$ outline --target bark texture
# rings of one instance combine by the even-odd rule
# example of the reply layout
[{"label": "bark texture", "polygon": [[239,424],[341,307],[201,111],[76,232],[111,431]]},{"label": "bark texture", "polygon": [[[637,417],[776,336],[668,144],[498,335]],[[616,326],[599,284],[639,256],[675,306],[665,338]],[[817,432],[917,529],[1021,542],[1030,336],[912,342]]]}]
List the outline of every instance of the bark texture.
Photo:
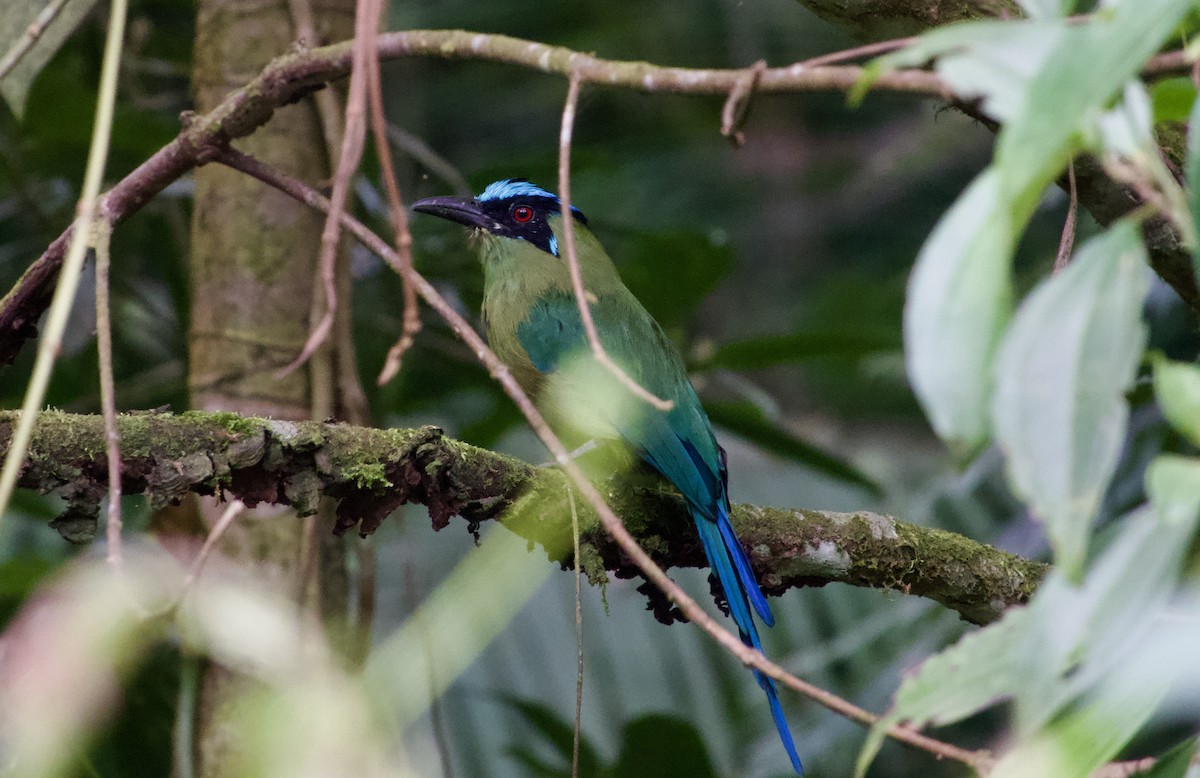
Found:
[{"label": "bark texture", "polygon": [[[326,348],[308,365],[280,379],[275,372],[295,359],[308,335],[322,219],[312,211],[252,179],[217,165],[196,170],[190,259],[189,389],[193,408],[267,415],[279,419],[307,419],[319,404],[322,416],[332,414],[330,353]],[[236,522],[222,538],[221,551],[226,558],[249,566],[331,624],[344,618],[348,588],[342,549],[299,521],[262,520],[282,512],[276,503]],[[192,83],[198,111],[208,113],[293,45],[295,28],[286,1],[202,0],[198,4]],[[329,179],[331,170],[319,116],[311,98],[280,106],[241,146],[246,151],[311,183]],[[230,708],[244,698],[245,679],[232,670],[210,663],[202,674],[195,732],[196,762],[200,776],[226,776],[234,764],[242,734],[228,730]],[[314,3],[314,21],[324,40],[341,40],[352,35],[354,1]],[[177,461],[177,472],[157,470],[148,478],[187,478],[205,465],[206,455],[196,452]],[[208,499],[200,504],[210,517],[221,508]]]},{"label": "bark texture", "polygon": [[[338,499],[336,531],[369,534],[400,505],[409,501],[427,505],[434,530],[448,526],[452,517],[460,514],[473,532],[484,520],[498,520],[511,530],[541,545],[551,560],[571,566],[571,514],[566,477],[556,469],[541,468],[445,437],[438,428],[384,430],[323,422],[296,422],[219,413],[190,412],[183,414],[127,414],[120,417],[126,493],[143,493],[156,505],[165,505],[193,493],[238,497],[249,504],[268,503],[293,506],[302,515],[316,511],[322,494]],[[1048,568],[956,534],[912,524],[871,512],[846,513],[736,505],[732,517],[765,590],[774,595],[799,586],[818,586],[833,582],[898,591],[934,599],[975,624],[994,621],[1006,607],[1026,602]],[[86,540],[95,529],[95,514],[107,480],[101,418],[48,411],[38,419],[30,460],[20,482],[26,488],[63,493],[70,505],[53,524],[74,540]],[[636,539],[664,567],[704,567],[705,558],[680,495],[658,478],[636,472],[602,484],[602,491]],[[638,575],[581,500],[575,500],[581,512],[583,565],[593,583],[603,582],[609,573],[625,578]],[[675,614],[656,589],[647,585],[645,591],[659,619],[672,620]],[[0,412],[0,453],[5,450],[17,412]],[[265,523],[294,528],[299,522],[284,517]]]}]

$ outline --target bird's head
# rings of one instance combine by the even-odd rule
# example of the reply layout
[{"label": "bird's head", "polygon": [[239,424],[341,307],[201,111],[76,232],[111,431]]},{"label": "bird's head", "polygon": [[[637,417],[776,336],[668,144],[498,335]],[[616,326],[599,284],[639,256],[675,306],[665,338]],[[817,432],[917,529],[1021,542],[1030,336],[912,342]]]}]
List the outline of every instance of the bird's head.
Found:
[{"label": "bird's head", "polygon": [[[561,217],[561,203],[557,195],[533,184],[523,177],[497,181],[487,186],[479,196],[474,198],[448,196],[425,198],[413,204],[413,211],[439,216],[500,238],[524,240],[555,257],[559,257],[559,245],[550,223],[551,217]],[[586,225],[588,220],[579,209],[572,206],[571,210],[577,222]]]}]

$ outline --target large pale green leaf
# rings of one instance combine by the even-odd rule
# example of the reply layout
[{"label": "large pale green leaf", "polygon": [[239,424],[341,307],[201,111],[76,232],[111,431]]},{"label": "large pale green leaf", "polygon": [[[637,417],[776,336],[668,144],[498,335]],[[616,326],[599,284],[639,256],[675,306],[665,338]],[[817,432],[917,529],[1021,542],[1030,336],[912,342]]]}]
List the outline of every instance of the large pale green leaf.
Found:
[{"label": "large pale green leaf", "polygon": [[1022,9],[1029,17],[1037,19],[1044,18],[1057,18],[1062,16],[1068,9],[1063,6],[1074,6],[1069,0],[1016,0]]},{"label": "large pale green leaf", "polygon": [[983,709],[1010,695],[1021,686],[1027,674],[1019,655],[1027,640],[1031,616],[1027,609],[1015,609],[1005,614],[1000,621],[964,637],[948,649],[930,658],[903,681],[897,692],[892,709],[871,730],[857,761],[856,776],[863,776],[881,746],[887,729],[904,721],[919,729],[928,724],[943,724],[958,721]]},{"label": "large pale green leaf", "polygon": [[988,410],[991,395],[993,356],[1010,315],[1012,300],[1010,265],[1013,232],[1007,209],[998,198],[997,173],[991,168],[976,179],[940,221],[920,251],[909,282],[904,313],[904,331],[906,366],[910,381],[936,432],[955,450],[964,455],[979,447],[989,435]]},{"label": "large pale green leaf", "polygon": [[[1187,200],[1196,233],[1200,236],[1200,99],[1193,102],[1188,124],[1186,170],[1187,190]],[[1195,278],[1200,280],[1200,245],[1192,246],[1193,270]]]},{"label": "large pale green leaf", "polygon": [[851,95],[858,100],[877,74],[904,67],[918,67],[935,59],[935,70],[962,99],[979,99],[982,111],[999,122],[1007,121],[1018,111],[1031,82],[1066,29],[1062,21],[1002,21],[991,20],[958,23],[934,29],[922,35],[912,44],[872,62],[865,72],[863,81]]},{"label": "large pale green leaf", "polygon": [[1193,444],[1200,446],[1200,366],[1160,359],[1155,362],[1154,373],[1154,384],[1156,397],[1164,415],[1172,426],[1188,437]]},{"label": "large pale green leaf", "polygon": [[1081,574],[1090,524],[1118,461],[1129,414],[1124,392],[1132,382],[1147,337],[1140,313],[1149,281],[1137,225],[1126,220],[1086,244],[1065,271],[1041,283],[1021,306],[996,359],[997,380],[993,416],[997,439],[1007,456],[1008,473],[1014,489],[1046,525],[1058,566],[1073,578]]},{"label": "large pale green leaf", "polygon": [[30,86],[45,65],[94,6],[97,0],[69,0],[59,5],[50,0],[0,0],[0,60],[4,59],[19,45],[24,46],[27,41],[27,30],[36,23],[42,32],[25,50],[11,70],[0,81],[0,93],[16,116],[22,117]]},{"label": "large pale green leaf", "polygon": [[[1073,585],[1059,569],[1050,573],[1027,608],[1012,610],[996,623],[971,634],[924,663],[900,685],[892,710],[873,728],[859,757],[858,774],[863,775],[889,726],[905,721],[918,727],[956,722],[1005,699],[1015,701],[1014,749],[1005,766],[1008,775],[1083,775],[1118,751],[1181,680],[1188,689],[1200,684],[1200,674],[1186,646],[1200,639],[1200,611],[1194,603],[1177,606],[1171,600],[1179,581],[1181,564],[1200,518],[1200,460],[1164,456],[1151,464],[1146,479],[1153,510],[1141,509],[1123,519],[1120,533],[1098,559],[1081,586]],[[1080,768],[1038,771],[1039,766],[1066,764]]]},{"label": "large pale green leaf", "polygon": [[995,164],[1000,171],[1002,196],[1014,211],[1014,221],[1022,223],[1031,215],[1044,187],[1055,179],[1072,155],[1083,148],[1091,126],[1128,81],[1138,73],[1144,62],[1162,46],[1194,4],[1177,0],[1125,0],[1092,15],[1087,23],[1068,26],[1037,72],[1013,115],[1005,124],[997,140]]}]

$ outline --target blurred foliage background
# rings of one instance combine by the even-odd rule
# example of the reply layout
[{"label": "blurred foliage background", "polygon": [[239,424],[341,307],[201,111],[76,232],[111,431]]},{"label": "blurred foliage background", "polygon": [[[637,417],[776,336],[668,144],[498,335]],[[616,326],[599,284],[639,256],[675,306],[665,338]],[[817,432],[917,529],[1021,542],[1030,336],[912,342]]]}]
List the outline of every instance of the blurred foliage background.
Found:
[{"label": "blurred foliage background", "polygon": [[[581,103],[573,159],[573,195],[633,289],[685,353],[729,455],[734,501],[839,510],[869,509],[952,530],[1027,556],[1046,556],[1044,535],[1007,491],[995,449],[960,471],[933,436],[905,380],[900,329],[905,284],[915,253],[940,215],[991,156],[992,133],[936,102],[876,94],[854,109],[838,93],[754,97],[744,147],[736,150],[719,133],[721,100],[588,88]],[[750,674],[693,629],[655,623],[631,581],[613,581],[606,590],[584,587],[586,669],[583,735],[597,775],[787,775],[787,762]],[[704,68],[789,63],[856,44],[792,0],[574,3],[394,0],[388,28],[457,28],[509,34],[613,58]],[[402,189],[408,201],[522,175],[553,189],[564,80],[498,64],[414,59],[384,64],[385,101],[396,132]],[[573,578],[556,570],[441,700],[437,714],[455,775],[568,775],[574,697]],[[22,119],[0,107],[0,286],[6,289],[71,219],[88,140],[105,17],[93,13],[36,79]],[[786,668],[871,710],[885,710],[903,672],[962,633],[957,617],[932,604],[893,594],[833,586],[796,592],[772,603],[780,625],[765,636],[767,653]],[[379,389],[373,380],[400,328],[400,280],[363,251],[354,260],[356,343],[376,425],[439,424],[453,436],[540,462],[545,456],[471,354],[431,315],[398,379]],[[191,182],[184,178],[113,234],[117,401],[122,409],[186,406],[187,252]],[[182,0],[133,2],[108,176],[117,180],[172,137],[186,108],[194,9]],[[181,672],[177,648],[162,647],[133,675],[120,717],[80,759],[80,775],[164,775],[170,760],[169,731]],[[378,636],[394,630],[474,544],[459,522],[435,536],[421,509],[403,509],[379,530]],[[73,557],[103,551],[67,546],[46,524],[56,500],[25,493],[0,528],[0,625],[8,620],[36,585]],[[47,403],[79,412],[99,411],[91,282],[87,273]],[[430,220],[414,221],[418,267],[474,318],[482,279],[459,229]],[[788,717],[811,775],[847,775],[864,736],[860,728],[806,701],[785,694]],[[1180,447],[1145,390],[1135,394],[1127,451],[1105,506],[1110,518],[1142,500],[1142,470],[1151,454]],[[1065,212],[1065,195],[1048,192],[1018,253],[1017,275],[1022,290],[1049,273]],[[1179,359],[1194,360],[1199,343],[1176,295],[1157,281],[1148,303],[1152,345]],[[887,744],[870,775],[962,775],[923,754]],[[418,775],[437,775],[443,767],[428,715],[408,736],[409,759]],[[962,746],[983,746],[1003,734],[1001,716],[984,713],[942,734]],[[357,209],[386,233],[385,207],[372,161],[356,183]],[[18,406],[33,359],[29,348],[0,375],[0,406]],[[124,499],[132,530],[146,527],[149,509],[137,496]],[[693,594],[707,600],[704,574],[683,570],[678,575]],[[545,576],[546,560],[535,552],[525,560],[530,576]],[[1081,238],[1096,229],[1082,213]]]}]

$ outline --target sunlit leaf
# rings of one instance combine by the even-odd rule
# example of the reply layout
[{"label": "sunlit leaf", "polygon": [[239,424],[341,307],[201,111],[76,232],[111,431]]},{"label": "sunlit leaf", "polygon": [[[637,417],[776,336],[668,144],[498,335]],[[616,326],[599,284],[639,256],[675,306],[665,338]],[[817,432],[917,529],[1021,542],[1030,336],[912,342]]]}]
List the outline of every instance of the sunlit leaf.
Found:
[{"label": "sunlit leaf", "polygon": [[923,34],[913,44],[876,60],[868,67],[864,82],[853,96],[859,97],[875,74],[905,67],[918,67],[933,59],[937,71],[960,98],[979,98],[981,111],[998,121],[1006,121],[1017,112],[1030,83],[1065,30],[1065,25],[1059,20],[1007,21],[988,20],[959,23],[936,28]]},{"label": "sunlit leaf", "polygon": [[888,727],[906,721],[918,728],[928,725],[958,721],[999,701],[1020,687],[1026,675],[1021,648],[1026,645],[1031,616],[1027,609],[1016,609],[1005,614],[1000,621],[962,638],[957,644],[927,660],[903,681],[897,692],[892,710],[871,729],[858,758],[855,776],[863,776],[882,744]]},{"label": "sunlit leaf", "polygon": [[1014,699],[1014,764],[1023,767],[1010,775],[1086,775],[1089,769],[1036,771],[1031,765],[1060,765],[1063,758],[1092,766],[1109,758],[1134,736],[1141,722],[1161,703],[1174,680],[1194,666],[1189,652],[1178,648],[1200,633],[1196,612],[1172,610],[1170,601],[1178,582],[1182,560],[1200,518],[1200,461],[1172,456],[1154,461],[1146,476],[1154,510],[1142,509],[1124,518],[1121,533],[1099,557],[1081,586],[1073,585],[1059,569],[1047,577],[1028,606],[1010,611],[998,622],[962,638],[957,644],[928,659],[900,685],[892,710],[872,729],[858,760],[858,775],[864,775],[889,726],[905,721],[918,726],[953,723],[1006,699]]},{"label": "sunlit leaf", "polygon": [[[1184,778],[1188,776],[1188,771],[1194,755],[1196,754],[1198,739],[1194,737],[1186,740],[1156,759],[1155,763],[1147,770],[1137,774],[1139,778]],[[1200,772],[1199,765],[1196,772]]]},{"label": "sunlit leaf", "polygon": [[1156,81],[1149,87],[1153,108],[1154,122],[1169,121],[1186,122],[1195,103],[1197,92],[1195,85],[1189,77],[1180,76]]},{"label": "sunlit leaf", "polygon": [[[1196,100],[1193,105],[1188,123],[1187,140],[1187,156],[1186,160],[1187,202],[1197,234],[1200,235],[1200,100]],[[1193,275],[1200,284],[1200,245],[1192,246]]]},{"label": "sunlit leaf", "polygon": [[825,475],[860,486],[877,495],[883,491],[876,482],[852,464],[839,457],[797,437],[766,418],[758,408],[748,403],[716,403],[706,402],[704,407],[714,424],[735,433],[769,452],[789,458]]},{"label": "sunlit leaf", "polygon": [[1091,16],[1086,24],[1068,26],[1035,75],[1017,109],[997,137],[995,166],[1000,172],[1000,192],[1018,221],[1024,221],[1034,208],[1043,188],[1056,177],[1071,156],[1083,146],[1085,129],[1139,70],[1145,60],[1157,51],[1189,10],[1190,4],[1172,0],[1125,0]]},{"label": "sunlit leaf", "polygon": [[1123,394],[1132,381],[1147,337],[1140,313],[1149,282],[1145,253],[1135,223],[1123,221],[1101,236],[1085,244],[1065,271],[1041,283],[1020,307],[996,360],[997,384],[993,414],[997,438],[1007,457],[1008,472],[1015,491],[1028,502],[1033,513],[1045,523],[1060,567],[1072,577],[1079,575],[1086,552],[1088,529],[1115,468],[1122,446],[1129,410]]},{"label": "sunlit leaf", "polygon": [[968,454],[986,440],[989,430],[988,408],[992,389],[992,359],[1010,314],[1012,294],[1009,269],[1012,247],[1012,231],[1006,206],[997,198],[997,174],[991,169],[976,179],[941,220],[919,253],[909,283],[904,315],[906,369],[915,391],[937,434],[960,454]]},{"label": "sunlit leaf", "polygon": [[1157,359],[1154,368],[1154,379],[1155,395],[1164,415],[1170,424],[1186,436],[1194,445],[1200,445],[1200,366],[1162,359]]}]

